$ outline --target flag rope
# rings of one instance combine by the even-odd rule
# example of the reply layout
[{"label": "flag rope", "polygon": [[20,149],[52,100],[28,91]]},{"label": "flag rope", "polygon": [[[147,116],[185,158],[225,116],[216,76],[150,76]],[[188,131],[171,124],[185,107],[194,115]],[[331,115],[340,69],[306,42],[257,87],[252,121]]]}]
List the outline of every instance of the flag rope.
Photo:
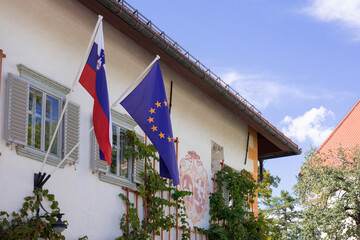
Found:
[{"label": "flag rope", "polygon": [[[136,83],[138,81],[143,77],[148,70],[149,69],[161,58],[157,54],[155,58],[148,66],[132,83],[121,95],[112,105],[111,108],[112,109],[119,103],[124,96]],[[85,139],[86,136],[91,133],[94,128],[95,127],[91,127],[88,133],[84,134],[78,142],[72,149],[62,160],[53,170],[50,175],[54,174],[54,173],[61,165],[70,155],[79,145],[82,140]]]},{"label": "flag rope", "polygon": [[90,51],[90,49],[93,43],[100,24],[103,18],[103,16],[99,15],[98,20],[95,27],[91,37],[85,53],[83,59],[79,68],[77,74],[70,91],[66,96],[66,100],[62,111],[53,135],[51,139],[50,144],[47,151],[42,164],[40,172],[42,172],[45,164],[48,158],[49,153],[54,141],[56,136],[65,112],[67,108],[68,104],[70,100],[70,96],[71,96],[80,78],[80,76],[85,64]]}]

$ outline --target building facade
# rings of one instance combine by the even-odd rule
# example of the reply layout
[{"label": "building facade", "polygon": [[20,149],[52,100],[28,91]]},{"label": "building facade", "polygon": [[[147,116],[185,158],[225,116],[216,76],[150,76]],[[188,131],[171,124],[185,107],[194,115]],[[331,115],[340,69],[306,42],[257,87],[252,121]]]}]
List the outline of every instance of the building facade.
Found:
[{"label": "building facade", "polygon": [[[209,195],[213,190],[212,174],[220,168],[221,161],[237,170],[246,169],[257,179],[258,163],[273,158],[299,154],[302,150],[263,118],[255,108],[195,60],[179,46],[172,43],[168,36],[162,34],[126,3],[112,0],[86,0],[44,1],[36,0],[31,1],[1,1],[0,7],[3,11],[0,17],[0,48],[2,52],[0,110],[0,209],[10,212],[20,208],[24,197],[32,194],[34,173],[39,172],[52,134],[79,67],[99,13],[104,16],[103,24],[104,32],[107,76],[110,104],[117,99],[158,54],[161,58],[160,63],[168,99],[172,85],[172,101],[171,117],[174,135],[177,139],[178,159],[181,182],[180,188],[194,192],[193,197],[185,202],[190,225],[205,228],[209,225]],[[92,239],[113,239],[120,235],[119,224],[121,216],[126,210],[125,204],[117,195],[129,189],[135,190],[140,181],[139,174],[143,169],[141,162],[123,160],[124,131],[134,130],[144,139],[143,133],[120,105],[113,108],[113,163],[109,168],[96,157],[96,144],[93,135],[87,133],[91,126],[93,100],[79,83],[74,92],[44,169],[48,174],[79,140],[84,137],[79,147],[51,177],[45,187],[55,195],[70,225],[64,234],[68,239],[76,239],[85,235]],[[143,206],[139,203],[139,213],[143,212]],[[257,211],[256,203],[252,208]]]}]

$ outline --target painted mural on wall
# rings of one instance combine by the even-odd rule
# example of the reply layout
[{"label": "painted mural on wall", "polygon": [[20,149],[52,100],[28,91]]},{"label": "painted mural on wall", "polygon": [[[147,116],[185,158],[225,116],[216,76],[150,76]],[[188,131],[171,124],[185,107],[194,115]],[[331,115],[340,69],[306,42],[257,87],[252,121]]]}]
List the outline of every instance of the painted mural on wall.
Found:
[{"label": "painted mural on wall", "polygon": [[193,192],[193,195],[184,197],[187,217],[192,221],[193,225],[197,223],[204,218],[204,214],[207,210],[208,200],[209,202],[210,187],[208,175],[204,167],[199,155],[194,151],[188,151],[187,155],[181,159],[180,166],[180,189]]}]

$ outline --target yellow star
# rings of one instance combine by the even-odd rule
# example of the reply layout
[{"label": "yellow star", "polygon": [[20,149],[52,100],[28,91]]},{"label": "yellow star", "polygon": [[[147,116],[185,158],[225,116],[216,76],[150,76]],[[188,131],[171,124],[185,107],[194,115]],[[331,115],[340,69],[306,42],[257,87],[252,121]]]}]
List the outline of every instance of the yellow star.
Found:
[{"label": "yellow star", "polygon": [[161,103],[157,101],[156,103],[155,103],[157,107],[161,107]]},{"label": "yellow star", "polygon": [[169,142],[172,142],[172,138],[170,136],[167,138]]},{"label": "yellow star", "polygon": [[154,131],[152,132],[157,131],[157,126],[152,125],[154,126],[152,128],[150,128]]},{"label": "yellow star", "polygon": [[160,136],[160,140],[162,138],[165,138],[164,133],[160,132],[160,134],[157,134]]},{"label": "yellow star", "polygon": [[168,105],[168,104],[166,100],[163,102],[165,107],[166,106]]},{"label": "yellow star", "polygon": [[148,123],[154,122],[154,118],[149,117],[147,121],[150,122]]},{"label": "yellow star", "polygon": [[152,108],[148,111],[152,114],[155,113],[155,109]]}]

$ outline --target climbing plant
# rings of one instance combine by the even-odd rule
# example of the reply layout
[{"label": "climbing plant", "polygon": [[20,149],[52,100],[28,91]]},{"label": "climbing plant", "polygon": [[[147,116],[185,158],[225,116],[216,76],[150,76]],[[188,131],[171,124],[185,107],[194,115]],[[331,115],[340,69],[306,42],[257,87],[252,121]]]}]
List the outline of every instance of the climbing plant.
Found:
[{"label": "climbing plant", "polygon": [[[146,211],[145,218],[140,220],[135,207],[124,194],[119,194],[120,198],[124,200],[128,206],[128,214],[124,214],[120,222],[120,228],[123,234],[123,235],[117,238],[117,240],[137,240],[152,239],[153,234],[160,235],[160,230],[169,231],[176,226],[178,218],[182,232],[182,239],[189,239],[190,235],[189,225],[186,219],[185,208],[183,198],[184,197],[193,193],[186,191],[181,191],[172,186],[172,182],[160,177],[160,175],[153,165],[154,161],[159,161],[154,145],[146,145],[140,141],[134,132],[128,131],[126,134],[130,141],[129,147],[126,149],[125,156],[126,159],[134,158],[135,159],[145,159],[146,173],[142,173],[142,178],[144,179],[144,183],[138,187],[139,195],[143,198],[146,205]],[[172,200],[164,199],[156,194],[162,191],[171,193]],[[178,214],[166,214],[165,208],[166,209],[170,207],[178,207]]]},{"label": "climbing plant", "polygon": [[[48,190],[36,189],[33,192],[34,196],[29,196],[24,198],[24,202],[19,212],[15,212],[15,211],[10,214],[5,211],[0,211],[0,239],[19,240],[23,240],[43,238],[48,239],[55,240],[64,239],[66,238],[59,233],[55,232],[51,225],[58,220],[53,216],[60,213],[60,210],[58,206],[58,202],[55,200],[55,196],[53,194],[49,194]],[[40,206],[40,201],[44,201],[42,200],[47,200],[51,208],[52,212],[51,214],[47,213],[40,217],[35,215]]]},{"label": "climbing plant", "polygon": [[258,185],[250,173],[245,170],[238,172],[227,166],[224,166],[224,168],[216,173],[216,181],[217,187],[215,192],[210,195],[210,227],[208,230],[202,229],[197,230],[207,233],[210,239],[223,240],[244,239],[266,239],[266,222],[263,215],[257,216],[251,210],[251,206],[254,202],[253,200],[256,196]]}]

